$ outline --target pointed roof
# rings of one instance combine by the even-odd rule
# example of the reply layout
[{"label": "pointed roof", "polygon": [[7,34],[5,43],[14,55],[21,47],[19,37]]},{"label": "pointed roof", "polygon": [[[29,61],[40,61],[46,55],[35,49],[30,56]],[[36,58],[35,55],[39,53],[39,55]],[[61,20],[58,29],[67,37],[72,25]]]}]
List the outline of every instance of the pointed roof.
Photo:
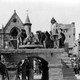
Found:
[{"label": "pointed roof", "polygon": [[24,25],[32,25],[32,23],[31,23],[27,12],[27,15]]},{"label": "pointed roof", "polygon": [[5,31],[6,29],[10,24],[13,18],[14,18],[18,17],[18,18],[20,21],[22,25],[23,23],[19,17],[17,14],[15,9],[13,14],[5,26]]},{"label": "pointed roof", "polygon": [[27,17],[25,21],[25,23],[30,23],[30,20],[28,14]]}]

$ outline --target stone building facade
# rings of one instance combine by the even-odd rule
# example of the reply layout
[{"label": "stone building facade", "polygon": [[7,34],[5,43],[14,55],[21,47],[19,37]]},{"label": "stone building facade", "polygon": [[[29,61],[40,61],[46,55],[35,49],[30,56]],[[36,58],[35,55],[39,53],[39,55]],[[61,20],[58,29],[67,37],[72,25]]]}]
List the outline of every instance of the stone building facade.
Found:
[{"label": "stone building facade", "polygon": [[[32,25],[30,21],[28,14],[27,17],[25,21],[25,23],[23,23],[17,14],[16,11],[14,10],[14,12],[11,18],[10,19],[4,27],[2,26],[2,29],[0,29],[0,45],[1,47],[4,47],[9,44],[8,43],[10,42],[11,45],[13,45],[13,47],[17,47],[16,43],[17,44],[17,37],[18,37],[18,35],[21,32],[21,29],[25,29],[26,30],[26,34],[29,35],[31,33],[31,26]],[[5,46],[4,46],[5,45]]]},{"label": "stone building facade", "polygon": [[[43,68],[42,72],[43,70],[42,78],[40,79],[36,79],[39,80],[63,80],[67,79],[66,80],[70,79],[70,80],[73,78],[76,78],[70,74],[73,74],[73,71],[69,68],[65,68],[64,61],[64,59],[63,59],[66,54],[67,56],[67,52],[63,49],[65,48],[59,49],[40,49],[36,48],[38,49],[0,49],[0,54],[5,61],[6,64],[7,62],[7,67],[9,68],[11,68],[9,67],[13,68],[13,66],[17,65],[21,60],[26,60],[24,59],[28,58],[30,62],[29,73],[30,74],[28,79],[31,80],[35,80],[33,76],[34,76],[33,72],[34,73],[33,67],[34,68],[32,64],[33,64],[34,59],[39,59],[42,63],[42,70]],[[11,44],[15,47],[17,47],[17,39],[18,35],[21,30],[21,29],[25,29],[28,36],[31,32],[31,27],[32,23],[31,25],[28,14],[26,20],[26,21],[24,24],[21,20],[17,14],[15,10],[14,13],[4,28],[3,26],[2,29],[0,31],[0,42],[1,42],[0,46],[3,48],[7,48],[8,43],[7,45],[7,43],[11,42]],[[15,79],[14,78],[15,74],[13,72],[13,78],[9,76],[10,80],[14,80],[12,79],[17,80]],[[27,78],[26,77],[26,74],[24,77],[22,77],[22,80],[27,80],[23,78]],[[73,27],[73,23],[69,25],[71,26],[72,27]],[[67,27],[63,25],[63,24],[60,26],[62,26]],[[69,72],[68,75],[67,77],[67,72]],[[68,35],[65,32],[66,36]],[[65,64],[68,66],[70,65]],[[26,69],[24,68],[23,68],[24,70]],[[71,35],[73,35],[72,33]],[[71,40],[73,40],[72,38]],[[10,63],[10,66],[9,65]],[[73,79],[74,80],[76,79]]]},{"label": "stone building facade", "polygon": [[70,24],[64,24],[55,22],[52,26],[51,24],[51,30],[53,35],[54,33],[54,32],[57,28],[59,31],[60,28],[63,29],[63,33],[65,34],[66,40],[65,38],[65,43],[69,43],[68,44],[70,51],[72,51],[74,45],[75,37],[75,23],[73,22]]}]

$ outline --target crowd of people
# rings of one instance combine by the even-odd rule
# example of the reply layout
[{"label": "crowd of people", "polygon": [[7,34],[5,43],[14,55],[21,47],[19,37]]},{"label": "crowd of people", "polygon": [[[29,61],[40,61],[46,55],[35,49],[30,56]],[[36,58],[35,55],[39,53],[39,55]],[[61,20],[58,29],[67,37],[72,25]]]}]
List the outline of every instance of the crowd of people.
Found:
[{"label": "crowd of people", "polygon": [[19,43],[19,45],[29,45],[33,44],[31,45],[35,44],[39,44],[43,45],[47,48],[60,48],[64,46],[65,36],[62,29],[61,28],[59,33],[55,35],[50,32],[50,34],[48,31],[44,32],[40,31],[36,31],[36,35],[35,36],[32,32],[28,35],[27,35],[25,30],[23,29],[22,29],[18,37]]},{"label": "crowd of people", "polygon": [[77,55],[73,55],[71,58],[71,62],[73,70],[74,70],[75,74],[80,74],[80,59]]}]

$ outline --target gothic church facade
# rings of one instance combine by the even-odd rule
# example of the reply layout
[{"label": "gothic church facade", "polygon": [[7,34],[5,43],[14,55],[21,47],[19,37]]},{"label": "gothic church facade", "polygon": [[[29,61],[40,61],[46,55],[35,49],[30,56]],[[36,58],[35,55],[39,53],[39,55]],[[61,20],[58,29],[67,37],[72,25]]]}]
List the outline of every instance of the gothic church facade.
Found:
[{"label": "gothic church facade", "polygon": [[16,48],[17,46],[17,39],[19,32],[20,34],[21,29],[25,29],[26,30],[26,34],[29,35],[31,32],[31,25],[32,25],[30,21],[28,14],[27,17],[25,21],[25,23],[23,23],[17,14],[15,10],[14,11],[14,12],[12,16],[8,22],[7,23],[5,27],[2,26],[2,29],[0,29],[0,47],[2,48],[6,48],[6,47],[10,41],[10,45],[14,45],[12,46]]}]

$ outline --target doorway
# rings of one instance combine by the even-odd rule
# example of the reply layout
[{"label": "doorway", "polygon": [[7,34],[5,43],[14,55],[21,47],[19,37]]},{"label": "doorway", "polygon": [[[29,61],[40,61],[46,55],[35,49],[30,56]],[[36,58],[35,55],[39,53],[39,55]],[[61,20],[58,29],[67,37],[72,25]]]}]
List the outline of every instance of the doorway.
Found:
[{"label": "doorway", "polygon": [[17,37],[20,30],[16,27],[13,27],[10,32],[10,46],[11,44],[13,48],[16,49],[17,47]]},{"label": "doorway", "polygon": [[26,59],[22,60],[18,63],[18,67],[17,74],[18,72],[17,77],[18,78],[21,80],[48,80],[48,62],[43,59],[39,57],[33,56],[29,57]]}]

